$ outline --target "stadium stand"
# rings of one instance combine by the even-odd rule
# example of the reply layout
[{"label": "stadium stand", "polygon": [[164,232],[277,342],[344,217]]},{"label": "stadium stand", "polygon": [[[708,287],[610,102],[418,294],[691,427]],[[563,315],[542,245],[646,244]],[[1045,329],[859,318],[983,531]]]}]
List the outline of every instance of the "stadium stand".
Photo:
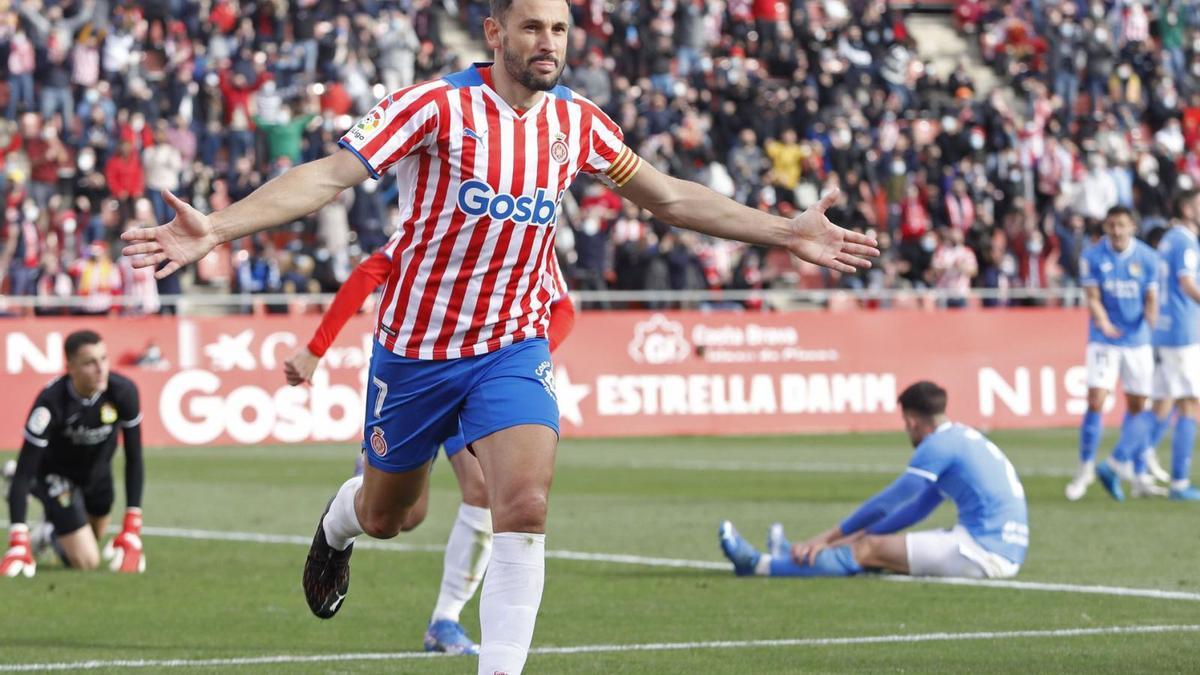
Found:
[{"label": "stadium stand", "polygon": [[[760,208],[790,215],[836,186],[844,195],[830,216],[849,227],[877,232],[885,255],[874,269],[847,277],[799,263],[782,254],[679,233],[623,205],[606,187],[582,180],[566,199],[557,246],[571,283],[578,290],[847,289],[939,288],[956,297],[971,287],[1055,289],[1077,285],[1079,252],[1106,207],[1119,203],[1138,208],[1148,229],[1161,221],[1172,191],[1200,180],[1196,147],[1200,118],[1194,36],[1200,13],[1165,2],[1152,11],[1136,3],[1017,4],[963,0],[953,14],[963,29],[978,35],[980,53],[1010,87],[979,93],[966,62],[940,70],[921,60],[904,16],[883,1],[660,0],[638,3],[575,0],[568,84],[592,99],[624,127],[629,144],[658,166]],[[341,131],[386,92],[465,64],[443,47],[447,32],[476,31],[487,2],[281,0],[253,3],[170,0],[130,2],[22,0],[0,14],[0,110],[0,188],[6,197],[0,287],[8,296],[87,296],[86,311],[108,312],[115,294],[138,298],[129,312],[172,311],[157,296],[197,286],[250,294],[334,290],[362,256],[389,237],[397,190],[393,177],[368,184],[278,234],[227,246],[192,269],[158,283],[112,255],[120,231],[171,217],[157,190],[172,189],[202,208],[219,208],[293,165],[328,152]]]}]

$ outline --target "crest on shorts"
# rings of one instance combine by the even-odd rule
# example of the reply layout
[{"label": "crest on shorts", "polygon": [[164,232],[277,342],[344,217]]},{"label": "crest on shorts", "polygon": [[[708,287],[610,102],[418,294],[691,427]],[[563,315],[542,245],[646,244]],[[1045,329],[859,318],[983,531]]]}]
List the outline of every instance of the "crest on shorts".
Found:
[{"label": "crest on shorts", "polygon": [[377,426],[373,430],[370,440],[370,444],[372,449],[377,456],[381,457],[385,456],[388,450],[388,445],[382,428]]},{"label": "crest on shorts", "polygon": [[554,372],[551,361],[543,361],[535,370],[535,374],[550,397],[557,401]]},{"label": "crest on shorts", "polygon": [[117,410],[111,403],[106,403],[101,406],[100,413],[100,419],[101,423],[106,425],[116,423],[118,416]]},{"label": "crest on shorts", "polygon": [[566,135],[559,133],[556,137],[550,148],[550,154],[552,159],[559,164],[564,164],[568,161],[569,149],[566,140]]},{"label": "crest on shorts", "polygon": [[31,413],[27,423],[27,429],[35,435],[40,435],[45,432],[51,420],[51,414],[47,407],[39,406],[34,409]]}]

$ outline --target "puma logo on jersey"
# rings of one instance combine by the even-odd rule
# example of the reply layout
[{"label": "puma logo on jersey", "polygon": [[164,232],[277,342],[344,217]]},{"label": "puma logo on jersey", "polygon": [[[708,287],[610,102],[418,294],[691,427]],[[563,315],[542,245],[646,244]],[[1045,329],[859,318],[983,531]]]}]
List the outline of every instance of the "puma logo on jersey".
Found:
[{"label": "puma logo on jersey", "polygon": [[482,144],[486,143],[485,137],[488,132],[485,128],[481,134],[468,127],[463,130],[465,136],[473,139]]}]

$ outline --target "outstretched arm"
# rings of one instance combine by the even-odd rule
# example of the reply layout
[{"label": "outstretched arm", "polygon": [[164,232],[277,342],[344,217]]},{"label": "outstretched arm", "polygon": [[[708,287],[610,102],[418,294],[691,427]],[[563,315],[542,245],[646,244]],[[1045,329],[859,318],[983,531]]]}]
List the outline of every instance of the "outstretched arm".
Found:
[{"label": "outstretched arm", "polygon": [[169,192],[164,192],[164,197],[177,214],[171,222],[157,227],[129,230],[122,234],[122,239],[132,244],[123,249],[124,255],[133,257],[132,264],[135,269],[166,264],[156,272],[156,278],[164,278],[183,266],[199,260],[217,245],[295,220],[324,206],[344,190],[364,181],[370,175],[365,165],[348,150],[340,149],[325,158],[297,166],[264,185],[242,200],[209,215],[202,214]]},{"label": "outstretched arm", "polygon": [[863,234],[839,227],[825,218],[825,212],[838,198],[837,190],[832,192],[794,219],[775,216],[742,205],[699,184],[670,177],[660,172],[647,162],[642,161],[633,176],[616,191],[619,195],[648,210],[657,218],[669,224],[717,237],[755,244],[785,248],[801,259],[846,273],[872,266],[868,258],[880,255],[875,240]]}]

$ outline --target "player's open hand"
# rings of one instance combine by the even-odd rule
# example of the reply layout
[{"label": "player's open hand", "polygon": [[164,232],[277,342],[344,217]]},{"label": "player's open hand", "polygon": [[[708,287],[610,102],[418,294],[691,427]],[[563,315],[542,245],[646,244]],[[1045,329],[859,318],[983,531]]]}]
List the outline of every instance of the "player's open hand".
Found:
[{"label": "player's open hand", "polygon": [[122,251],[123,255],[131,257],[133,268],[155,267],[166,262],[155,274],[155,278],[162,279],[184,266],[200,259],[220,243],[210,217],[201,213],[165,189],[162,194],[167,203],[176,213],[176,217],[167,224],[154,227],[129,230],[120,235],[125,242],[137,242],[127,246]]},{"label": "player's open hand", "polygon": [[793,219],[793,234],[788,246],[789,251],[800,259],[845,273],[854,273],[858,269],[871,267],[870,257],[878,257],[880,253],[875,239],[864,234],[842,228],[829,221],[825,213],[838,199],[840,192],[835,189],[826,194],[820,201]]},{"label": "player's open hand", "polygon": [[302,348],[295,354],[284,361],[284,372],[288,385],[295,386],[305,383],[311,383],[313,374],[320,361],[320,357],[315,356],[306,348]]}]

